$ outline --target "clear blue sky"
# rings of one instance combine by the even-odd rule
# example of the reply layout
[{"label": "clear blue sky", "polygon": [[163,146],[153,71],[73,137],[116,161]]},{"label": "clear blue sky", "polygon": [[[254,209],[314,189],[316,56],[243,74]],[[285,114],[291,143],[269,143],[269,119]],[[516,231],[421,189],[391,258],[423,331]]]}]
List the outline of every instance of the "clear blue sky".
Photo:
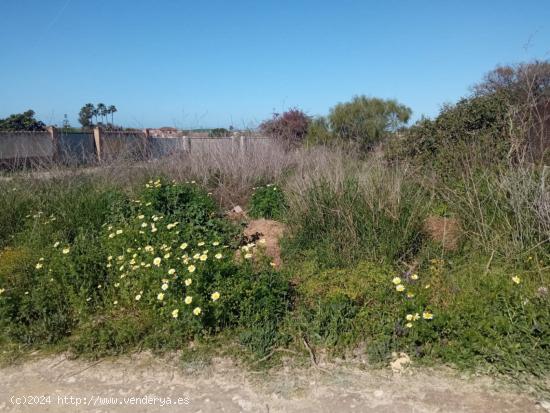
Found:
[{"label": "clear blue sky", "polygon": [[298,106],[311,115],[326,114],[331,106],[359,94],[397,99],[413,109],[415,119],[422,115],[434,116],[442,103],[454,101],[468,92],[470,86],[496,65],[528,60],[550,58],[550,0],[450,1],[435,0],[335,1],[275,1],[61,0],[0,0],[0,118],[32,107],[43,122],[60,124],[65,112],[74,126],[81,106],[87,102],[113,104],[119,109],[114,122],[131,127],[202,127],[253,126],[274,112]]}]

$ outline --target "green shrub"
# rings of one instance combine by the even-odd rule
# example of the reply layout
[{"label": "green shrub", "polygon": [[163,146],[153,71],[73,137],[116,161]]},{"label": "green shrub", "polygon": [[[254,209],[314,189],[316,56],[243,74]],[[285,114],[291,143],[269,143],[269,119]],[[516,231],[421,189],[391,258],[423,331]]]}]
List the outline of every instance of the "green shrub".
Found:
[{"label": "green shrub", "polygon": [[312,145],[320,145],[332,143],[334,140],[334,135],[332,134],[328,120],[324,117],[319,117],[312,120],[308,127],[306,138],[306,143],[311,146]]},{"label": "green shrub", "polygon": [[208,133],[208,136],[213,138],[222,137],[226,137],[231,135],[230,131],[224,128],[213,128],[215,129],[211,129]]},{"label": "green shrub", "polygon": [[487,269],[487,263],[480,258],[464,260],[455,263],[438,258],[425,258],[415,271],[396,271],[387,266],[379,266],[366,262],[344,269],[319,269],[316,265],[306,264],[299,268],[297,299],[300,304],[290,323],[313,343],[339,355],[361,346],[372,362],[387,362],[393,351],[403,351],[421,361],[435,360],[474,370],[497,372],[513,375],[523,373],[543,375],[550,371],[550,364],[546,355],[550,346],[550,332],[548,320],[550,316],[550,300],[548,280],[539,273],[539,264],[529,259],[521,270],[498,263]]},{"label": "green shrub", "polygon": [[452,180],[463,171],[465,164],[488,166],[506,160],[512,141],[508,137],[508,122],[507,117],[508,107],[505,100],[499,95],[464,98],[455,104],[444,106],[435,120],[422,119],[403,133],[401,139],[390,142],[385,155],[390,158],[403,158],[411,160],[429,170],[435,171],[440,178]]},{"label": "green shrub", "polygon": [[[237,239],[237,227],[222,219],[211,198],[194,184],[166,183],[158,180],[151,181],[131,199],[106,195],[103,214],[82,211],[84,203],[94,191],[79,191],[80,198],[70,191],[64,196],[88,219],[80,224],[73,212],[57,210],[57,216],[65,216],[72,227],[71,233],[65,232],[64,222],[52,221],[45,212],[28,217],[16,239],[26,242],[29,246],[19,250],[6,250],[0,257],[0,312],[4,334],[13,340],[35,345],[56,343],[68,336],[73,351],[97,355],[121,353],[139,345],[161,350],[181,348],[186,341],[205,334],[214,334],[228,328],[236,328],[249,337],[242,342],[258,353],[266,352],[275,342],[278,321],[284,317],[288,303],[288,282],[263,259],[252,263],[248,258],[236,262],[233,241]],[[257,340],[269,330],[271,339]]]},{"label": "green shrub", "polygon": [[391,132],[395,131],[408,122],[412,112],[411,109],[401,104],[395,100],[385,100],[377,98],[368,98],[364,96],[356,96],[349,102],[338,104],[331,109],[328,118],[330,122],[331,129],[336,137],[345,142],[355,142],[364,150],[370,149],[384,138]]},{"label": "green shrub", "polygon": [[283,192],[276,184],[269,184],[255,189],[250,201],[249,210],[250,217],[256,218],[277,219],[282,218],[287,207],[285,197]]}]

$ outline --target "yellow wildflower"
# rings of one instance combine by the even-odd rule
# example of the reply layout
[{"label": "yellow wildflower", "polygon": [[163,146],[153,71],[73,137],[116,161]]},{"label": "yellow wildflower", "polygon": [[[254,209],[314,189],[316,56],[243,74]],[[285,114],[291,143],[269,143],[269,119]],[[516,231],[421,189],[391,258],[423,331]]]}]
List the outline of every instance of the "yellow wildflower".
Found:
[{"label": "yellow wildflower", "polygon": [[399,277],[394,277],[392,281],[392,282],[394,285],[398,285],[401,284],[401,278]]},{"label": "yellow wildflower", "polygon": [[192,284],[192,280],[193,279],[189,278],[185,280],[185,284],[186,286],[190,286]]},{"label": "yellow wildflower", "polygon": [[193,311],[193,314],[197,316],[199,316],[200,315],[202,311],[200,307],[196,307]]},{"label": "yellow wildflower", "polygon": [[220,298],[220,294],[219,292],[215,292],[211,294],[211,297],[212,301],[216,301]]},{"label": "yellow wildflower", "polygon": [[185,304],[189,305],[190,304],[192,303],[193,299],[191,296],[186,296],[184,300]]}]

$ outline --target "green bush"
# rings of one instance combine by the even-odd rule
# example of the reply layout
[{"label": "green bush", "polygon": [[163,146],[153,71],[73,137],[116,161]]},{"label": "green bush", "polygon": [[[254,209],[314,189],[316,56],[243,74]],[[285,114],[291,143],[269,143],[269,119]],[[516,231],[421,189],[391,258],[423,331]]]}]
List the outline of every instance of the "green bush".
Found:
[{"label": "green bush", "polygon": [[287,207],[285,197],[283,192],[276,184],[269,184],[255,189],[250,201],[249,212],[250,216],[255,218],[278,219],[282,218]]},{"label": "green bush", "polygon": [[297,298],[301,305],[290,323],[312,342],[340,355],[363,345],[366,354],[372,362],[387,362],[393,351],[404,351],[422,361],[438,361],[475,370],[497,372],[513,375],[524,373],[543,375],[550,371],[550,364],[546,355],[550,346],[550,331],[548,321],[550,314],[549,280],[541,279],[538,264],[529,259],[521,270],[498,263],[489,269],[481,258],[460,261],[455,263],[438,258],[425,258],[415,271],[396,271],[387,266],[379,266],[366,262],[344,269],[319,269],[316,265],[308,264],[299,267]]},{"label": "green bush", "polygon": [[231,135],[230,131],[224,128],[213,128],[215,129],[211,129],[208,133],[208,136],[213,138],[222,137],[226,137]]},{"label": "green bush", "polygon": [[306,143],[311,146],[312,145],[320,145],[332,143],[334,140],[334,136],[330,129],[330,125],[326,117],[319,117],[312,120],[308,127],[306,138]]},{"label": "green bush", "polygon": [[453,179],[463,171],[465,165],[469,164],[487,166],[499,163],[506,159],[512,142],[507,138],[509,127],[507,117],[508,107],[505,99],[498,95],[484,96],[465,98],[455,104],[444,106],[435,120],[422,119],[403,133],[401,139],[389,142],[386,156],[390,158],[402,158],[409,159],[429,170],[433,170],[442,178]]},{"label": "green bush", "polygon": [[330,122],[331,129],[337,138],[345,142],[354,142],[360,145],[362,149],[368,150],[378,143],[390,133],[395,131],[408,122],[412,112],[411,109],[401,104],[395,100],[385,100],[377,98],[368,98],[364,96],[356,96],[349,102],[338,104],[331,109],[328,118]]},{"label": "green bush", "polygon": [[[194,184],[179,185],[158,180],[149,182],[131,198],[119,203],[120,196],[105,198],[111,201],[104,209],[109,212],[87,216],[87,225],[74,225],[71,233],[63,231],[65,223],[44,219],[44,213],[29,217],[21,232],[15,239],[28,240],[29,247],[19,250],[7,250],[0,257],[0,311],[4,333],[13,340],[36,345],[55,343],[69,336],[73,351],[97,354],[115,354],[140,345],[158,349],[181,348],[186,340],[206,334],[214,334],[227,328],[241,329],[245,335],[249,329],[253,340],[268,323],[273,330],[286,311],[288,283],[264,259],[254,263],[245,258],[239,262],[234,259],[237,228],[221,218],[211,198]],[[247,344],[253,351],[262,352],[275,342],[259,343],[248,340]],[[82,199],[73,199],[70,190],[65,196],[78,208],[93,191],[80,192]]]}]

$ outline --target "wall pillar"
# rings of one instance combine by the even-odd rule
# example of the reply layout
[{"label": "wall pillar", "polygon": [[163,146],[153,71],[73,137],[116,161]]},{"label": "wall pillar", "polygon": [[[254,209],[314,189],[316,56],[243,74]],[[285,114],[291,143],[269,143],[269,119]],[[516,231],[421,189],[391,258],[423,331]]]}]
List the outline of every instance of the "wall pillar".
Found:
[{"label": "wall pillar", "polygon": [[61,150],[59,140],[59,131],[53,126],[49,126],[48,125],[47,130],[50,136],[50,138],[52,142],[52,161],[58,162],[61,158]]},{"label": "wall pillar", "polygon": [[151,139],[150,130],[147,128],[143,130],[144,136],[142,156],[145,160],[149,160],[151,157],[151,144],[150,137]]},{"label": "wall pillar", "polygon": [[102,157],[101,148],[101,130],[98,126],[94,127],[93,132],[95,146],[97,161],[101,162]]},{"label": "wall pillar", "polygon": [[187,136],[184,136],[183,139],[183,151],[186,153],[191,153],[191,138]]}]

